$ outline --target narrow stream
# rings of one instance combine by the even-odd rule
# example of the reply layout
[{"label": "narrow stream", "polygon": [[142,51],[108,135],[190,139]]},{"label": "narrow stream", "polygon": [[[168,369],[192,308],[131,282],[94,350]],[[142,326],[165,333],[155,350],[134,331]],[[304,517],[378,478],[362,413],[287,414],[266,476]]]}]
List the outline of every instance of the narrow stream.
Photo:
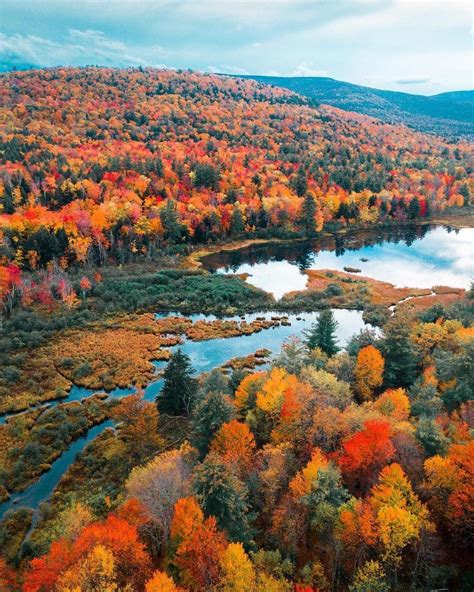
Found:
[{"label": "narrow stream", "polygon": [[[280,325],[249,335],[200,341],[193,341],[185,339],[184,343],[169,349],[181,348],[190,358],[192,366],[198,374],[209,371],[222,365],[230,359],[236,357],[243,357],[253,353],[257,350],[265,348],[277,353],[286,339],[294,335],[299,336],[315,322],[319,312],[287,315],[290,326]],[[84,449],[84,447],[107,428],[113,425],[110,420],[90,429],[88,433],[74,442],[52,465],[50,470],[42,475],[37,482],[21,493],[14,493],[8,501],[0,505],[0,520],[5,512],[13,508],[30,507],[37,513],[40,504],[49,498],[64,473],[74,461],[76,454]],[[345,345],[350,337],[365,326],[361,311],[334,309],[334,315],[338,323],[337,335],[341,348]],[[66,398],[53,401],[43,407],[48,409],[62,403],[81,400],[91,396],[98,391],[76,386],[73,386]],[[159,378],[148,384],[144,390],[144,399],[153,402],[163,386],[163,379]],[[108,393],[110,397],[118,398],[134,393],[135,389],[131,387],[114,389]],[[258,317],[270,318],[278,314],[274,312],[245,314],[245,321],[250,322]],[[216,316],[199,314],[190,317],[194,322],[198,320],[215,320]],[[154,365],[158,371],[166,367],[166,361],[155,361]],[[240,317],[229,317],[228,320],[240,320]],[[158,319],[166,316],[157,314]],[[7,420],[5,415],[2,419]]]},{"label": "narrow stream", "polygon": [[93,427],[83,436],[72,442],[67,450],[51,464],[51,468],[45,473],[32,485],[24,491],[12,494],[9,500],[0,505],[0,519],[2,519],[5,513],[12,508],[28,507],[35,511],[33,521],[36,522],[38,511],[40,504],[49,499],[62,476],[73,462],[77,454],[83,450],[87,444],[102,433],[107,428],[113,427],[114,423],[110,420],[107,420]]}]

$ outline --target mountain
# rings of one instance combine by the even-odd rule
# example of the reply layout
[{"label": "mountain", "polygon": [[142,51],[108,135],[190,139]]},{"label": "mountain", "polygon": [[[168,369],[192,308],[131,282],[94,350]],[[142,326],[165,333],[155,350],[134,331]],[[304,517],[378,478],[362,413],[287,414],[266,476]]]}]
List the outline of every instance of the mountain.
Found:
[{"label": "mountain", "polygon": [[401,123],[419,131],[435,133],[449,138],[462,137],[474,137],[474,91],[455,91],[432,96],[426,96],[371,88],[324,77],[281,77],[252,75],[248,78],[264,83],[289,89],[314,100],[319,103],[331,105],[345,110],[358,112],[378,118],[387,123]]},{"label": "mountain", "polygon": [[111,260],[122,261],[160,249],[163,244],[189,242],[200,243],[246,235],[285,236],[339,228],[352,224],[377,224],[389,221],[401,222],[470,202],[471,145],[465,142],[449,143],[437,136],[418,133],[401,125],[388,125],[371,117],[325,105],[315,107],[312,100],[289,90],[240,78],[156,69],[56,68],[1,74],[2,118],[0,122],[0,260],[14,261],[29,269],[47,266],[51,260],[61,259],[63,265]]}]

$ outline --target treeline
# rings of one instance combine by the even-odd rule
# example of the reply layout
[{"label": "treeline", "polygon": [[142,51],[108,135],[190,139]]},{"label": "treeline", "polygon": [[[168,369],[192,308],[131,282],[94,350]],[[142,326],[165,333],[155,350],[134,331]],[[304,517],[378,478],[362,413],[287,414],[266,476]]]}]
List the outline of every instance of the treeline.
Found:
[{"label": "treeline", "polygon": [[240,79],[172,71],[57,68],[5,74],[0,79],[3,120],[0,130],[0,225],[1,239],[0,263],[32,271],[57,260],[63,268],[86,263],[124,262],[142,256],[150,257],[165,244],[200,243],[258,233],[281,236],[313,235],[325,227],[332,230],[352,224],[368,225],[417,219],[451,206],[468,205],[472,191],[471,150],[469,144],[448,144],[439,139],[327,108],[316,108],[294,93]]},{"label": "treeline", "polygon": [[[8,561],[0,572],[9,589],[30,592],[96,589],[144,591],[315,591],[388,592],[392,590],[448,588],[468,592],[472,587],[473,423],[472,418],[473,300],[472,291],[464,300],[386,319],[380,334],[366,330],[354,336],[342,352],[336,343],[334,318],[329,310],[322,313],[304,340],[290,339],[266,371],[222,373],[219,369],[197,378],[187,357],[177,349],[165,370],[165,385],[155,404],[145,402],[139,394],[124,398],[112,411],[119,427],[88,447],[61,485],[28,544],[6,547]],[[21,512],[8,518],[0,530],[0,540],[26,520]]]}]

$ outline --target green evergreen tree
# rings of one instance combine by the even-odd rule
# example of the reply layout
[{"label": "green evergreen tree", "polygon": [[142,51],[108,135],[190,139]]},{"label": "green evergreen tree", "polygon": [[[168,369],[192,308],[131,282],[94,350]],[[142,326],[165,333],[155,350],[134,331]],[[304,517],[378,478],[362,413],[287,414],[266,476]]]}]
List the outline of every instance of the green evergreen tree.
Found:
[{"label": "green evergreen tree", "polygon": [[340,348],[337,346],[336,331],[338,324],[334,317],[333,313],[331,309],[326,309],[321,312],[318,317],[317,322],[313,324],[310,330],[306,333],[307,339],[307,344],[310,349],[320,348],[325,353],[329,356],[332,356],[338,352]]},{"label": "green evergreen tree", "polygon": [[293,184],[296,192],[299,197],[303,197],[307,190],[307,177],[304,168],[300,166]]},{"label": "green evergreen tree", "polygon": [[400,319],[394,319],[385,325],[384,329],[385,337],[381,344],[382,352],[385,360],[384,375],[384,387],[410,387],[413,383],[416,377],[417,357],[410,340],[410,328],[408,324]]},{"label": "green evergreen tree", "polygon": [[177,243],[186,237],[186,227],[181,223],[178,211],[177,212],[176,203],[172,200],[167,200],[166,204],[160,211],[160,217],[164,230],[164,236],[166,240],[172,243]]},{"label": "green evergreen tree", "polygon": [[241,211],[238,206],[234,206],[231,217],[230,224],[230,233],[231,237],[236,237],[242,234],[244,230],[244,219]]},{"label": "green evergreen tree", "polygon": [[162,389],[156,399],[157,406],[160,413],[177,416],[184,415],[188,417],[196,405],[197,395],[197,380],[192,376],[193,371],[189,357],[179,349],[171,356],[164,373],[164,384]]},{"label": "green evergreen tree", "polygon": [[223,424],[231,420],[234,414],[234,407],[229,398],[220,392],[213,391],[209,393],[197,406],[193,414],[191,442],[198,450],[202,458],[207,454],[210,442],[215,434]]},{"label": "green evergreen tree", "polygon": [[311,236],[311,235],[315,234],[315,218],[317,209],[316,204],[314,197],[312,193],[308,192],[305,196],[301,208],[300,215],[298,221],[299,227],[303,229],[307,235]]},{"label": "green evergreen tree", "polygon": [[225,531],[231,541],[250,542],[251,537],[249,508],[247,499],[248,491],[245,485],[222,460],[216,453],[209,453],[204,461],[195,471],[193,487],[202,508],[206,514],[215,516],[219,527]]}]

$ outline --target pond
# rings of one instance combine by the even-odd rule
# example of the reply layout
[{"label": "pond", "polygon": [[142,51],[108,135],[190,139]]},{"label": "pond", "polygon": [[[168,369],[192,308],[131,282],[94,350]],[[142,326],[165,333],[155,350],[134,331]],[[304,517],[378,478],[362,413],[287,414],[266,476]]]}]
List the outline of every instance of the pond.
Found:
[{"label": "pond", "polygon": [[306,241],[287,243],[260,244],[234,251],[222,251],[205,257],[202,261],[204,268],[221,273],[249,274],[248,282],[274,295],[278,300],[287,292],[306,289],[305,269],[331,269],[343,271],[345,267],[360,269],[362,275],[392,283],[397,287],[430,288],[437,285],[468,288],[473,275],[474,247],[474,228],[455,230],[444,227],[421,226],[401,229],[385,233],[341,237],[326,239],[323,243]]},{"label": "pond", "polygon": [[[191,341],[186,339],[183,344],[170,349],[180,348],[190,357],[192,365],[196,373],[206,372],[222,365],[232,358],[246,356],[264,348],[278,353],[285,340],[294,335],[301,336],[316,320],[319,313],[306,313],[301,315],[293,314],[287,315],[290,326],[281,325],[272,327],[250,335],[201,341]],[[86,445],[108,427],[113,426],[112,422],[105,422],[94,427],[84,436],[75,441],[51,466],[50,470],[42,475],[39,480],[23,492],[13,494],[8,501],[0,505],[0,520],[6,511],[25,506],[37,511],[40,504],[48,499],[64,473],[73,462],[77,453],[82,451]],[[339,344],[342,348],[352,335],[366,326],[362,319],[362,313],[358,311],[337,309],[333,311],[338,324],[337,335]],[[74,385],[66,398],[49,402],[44,408],[50,408],[62,403],[81,400],[92,395],[97,391]],[[144,390],[144,399],[153,402],[163,386],[163,379],[158,378],[148,384]],[[135,392],[134,388],[118,388],[108,393],[110,397],[119,398]],[[250,322],[258,317],[269,318],[277,314],[274,312],[245,314],[245,321]],[[189,316],[193,320],[215,320],[215,316],[198,314]],[[166,366],[166,362],[156,360],[154,364],[158,372]],[[229,320],[239,320],[241,317],[228,317]],[[35,511],[35,521],[38,516]],[[162,317],[168,315],[156,315]]]}]

